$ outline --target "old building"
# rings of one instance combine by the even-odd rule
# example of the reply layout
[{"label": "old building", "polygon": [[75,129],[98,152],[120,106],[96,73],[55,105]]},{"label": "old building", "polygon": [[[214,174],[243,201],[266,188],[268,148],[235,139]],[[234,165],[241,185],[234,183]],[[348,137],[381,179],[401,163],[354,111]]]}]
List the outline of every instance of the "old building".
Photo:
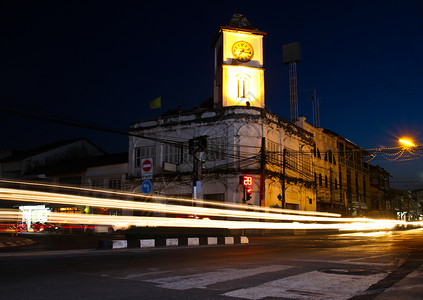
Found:
[{"label": "old building", "polygon": [[338,166],[339,190],[335,193],[339,195],[339,202],[344,203],[348,215],[357,216],[367,216],[370,205],[369,188],[369,165],[364,158],[369,154],[351,141],[330,130],[325,129],[325,132],[336,139],[336,150],[335,150]]},{"label": "old building", "polygon": [[[41,191],[89,196],[113,197],[113,195],[104,190],[125,190],[126,186],[128,153],[108,154],[99,147],[86,139],[82,138],[55,142],[24,151],[4,151],[0,163],[0,176],[3,180],[0,184],[6,187],[41,190]],[[41,204],[37,202],[28,202],[2,201],[2,207],[15,208],[19,207],[23,213],[22,221],[29,230],[34,222],[44,222],[46,214],[51,211],[73,213],[123,214],[122,210],[114,208],[94,206],[78,206],[66,203],[56,204]],[[22,179],[29,180],[24,184]],[[92,190],[98,188],[98,192]]]},{"label": "old building", "polygon": [[81,158],[99,156],[106,154],[106,152],[88,140],[83,138],[75,139],[55,142],[28,150],[22,151],[14,151],[4,152],[3,158],[0,159],[0,177],[5,178],[28,178],[36,176],[40,178],[46,175],[34,170],[39,170],[46,167],[71,158]]},{"label": "old building", "polygon": [[369,186],[369,166],[364,159],[367,153],[357,145],[336,133],[328,129],[320,128],[315,127],[307,123],[305,117],[300,117],[296,124],[302,128],[313,134],[313,166],[314,180],[316,184],[316,193],[317,211],[323,211],[336,212],[345,215],[357,216],[362,215],[367,215],[370,207]]},{"label": "old building", "polygon": [[370,189],[369,191],[371,196],[370,207],[369,215],[375,217],[394,217],[392,202],[389,200],[393,197],[390,196],[391,191],[390,184],[390,178],[393,176],[383,168],[379,166],[370,165]]},{"label": "old building", "polygon": [[[133,122],[130,129],[129,158],[128,176],[134,181],[134,191],[141,191],[143,159],[151,159],[153,163],[153,194],[186,196],[232,203],[246,203],[264,206],[272,206],[303,210],[316,210],[315,192],[312,165],[313,135],[296,125],[264,109],[264,77],[262,41],[265,33],[252,26],[244,16],[235,15],[227,25],[220,28],[212,43],[215,54],[214,96],[192,110],[163,116],[155,119]],[[244,175],[253,176],[251,200],[239,178]],[[193,144],[198,145],[201,141],[206,141],[207,146],[193,149]]]},{"label": "old building", "polygon": [[327,211],[345,213],[345,204],[338,191],[342,188],[340,183],[338,170],[339,164],[338,152],[333,150],[337,148],[337,138],[333,135],[329,134],[322,128],[315,127],[307,123],[305,117],[300,117],[296,124],[311,133],[313,137],[312,159],[310,161],[312,164],[312,172],[315,185],[315,193],[317,208],[318,211]]},{"label": "old building", "polygon": [[[207,100],[191,110],[183,111],[179,109],[157,118],[132,122],[130,128],[128,174],[134,192],[147,194],[190,197],[232,203],[242,203],[299,210],[326,211],[340,213],[347,216],[367,216],[384,207],[384,188],[371,180],[369,164],[364,161],[368,153],[352,142],[331,130],[312,126],[302,117],[290,122],[265,109],[263,50],[263,38],[267,34],[255,28],[243,15],[234,15],[228,25],[220,27],[212,43],[215,62],[213,98]],[[243,180],[244,176],[249,176],[247,181]],[[144,186],[151,187],[143,191]]]}]

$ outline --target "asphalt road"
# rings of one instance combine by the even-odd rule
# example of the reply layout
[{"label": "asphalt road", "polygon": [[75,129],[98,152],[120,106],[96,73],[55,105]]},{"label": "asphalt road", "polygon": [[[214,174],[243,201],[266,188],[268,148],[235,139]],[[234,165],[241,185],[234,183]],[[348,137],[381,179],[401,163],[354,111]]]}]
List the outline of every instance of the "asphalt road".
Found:
[{"label": "asphalt road", "polygon": [[423,263],[423,228],[403,231],[326,235],[267,237],[250,238],[250,244],[209,246],[156,248],[150,249],[92,250],[20,251],[0,253],[0,299],[233,299],[379,299],[422,299],[421,278],[420,286],[411,284],[399,290],[398,285],[406,280],[410,282]]}]

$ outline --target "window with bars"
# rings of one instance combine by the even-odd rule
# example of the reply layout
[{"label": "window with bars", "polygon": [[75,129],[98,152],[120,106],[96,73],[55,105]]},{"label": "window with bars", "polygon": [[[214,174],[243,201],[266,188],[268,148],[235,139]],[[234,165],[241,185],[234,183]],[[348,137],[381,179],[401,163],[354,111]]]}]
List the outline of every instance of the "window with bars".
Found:
[{"label": "window with bars", "polygon": [[115,189],[120,190],[121,188],[121,179],[119,178],[120,179],[114,178],[116,179],[109,179],[108,183],[108,187],[111,189]]},{"label": "window with bars", "polygon": [[90,186],[92,187],[103,188],[104,186],[104,179],[102,178],[97,178],[95,179],[91,179],[90,182]]},{"label": "window with bars", "polygon": [[141,163],[142,159],[149,158],[153,158],[153,162],[154,161],[155,155],[155,146],[153,145],[149,146],[147,146],[136,148],[135,149],[135,167],[141,167]]},{"label": "window with bars", "polygon": [[182,149],[173,145],[168,144],[164,144],[163,146],[164,160],[166,162],[174,164],[179,164],[180,162],[181,153]]},{"label": "window with bars", "polygon": [[358,174],[356,171],[355,178],[355,190],[357,196],[359,193],[359,179]]},{"label": "window with bars", "polygon": [[269,162],[277,164],[280,160],[280,153],[279,144],[268,140],[267,143],[267,150]]},{"label": "window with bars", "polygon": [[311,155],[306,154],[303,152],[301,152],[299,157],[300,159],[300,165],[302,169],[303,175],[304,177],[310,176],[311,173],[312,175],[312,159]]},{"label": "window with bars", "polygon": [[345,163],[345,147],[344,143],[343,143],[339,141],[337,142],[337,146],[339,154],[339,159],[341,163]]},{"label": "window with bars", "polygon": [[189,153],[189,143],[188,141],[185,143],[183,143],[181,148],[182,154],[182,163],[185,163],[192,162],[193,158],[194,157],[190,154]]},{"label": "window with bars", "polygon": [[291,170],[298,170],[298,153],[294,152],[294,151],[287,148],[286,147],[286,152],[285,157],[287,164]]},{"label": "window with bars", "polygon": [[218,137],[216,138],[208,138],[207,147],[207,160],[214,161],[221,160],[225,160],[226,158],[226,150],[227,146],[225,137]]},{"label": "window with bars", "polygon": [[367,193],[366,184],[366,180],[363,175],[363,199],[365,203],[367,200]]}]

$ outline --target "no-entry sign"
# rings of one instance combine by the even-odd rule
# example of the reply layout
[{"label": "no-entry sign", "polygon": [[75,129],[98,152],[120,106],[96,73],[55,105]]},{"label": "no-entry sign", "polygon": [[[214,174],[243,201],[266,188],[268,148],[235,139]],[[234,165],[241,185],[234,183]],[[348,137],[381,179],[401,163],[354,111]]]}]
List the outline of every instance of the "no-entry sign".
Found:
[{"label": "no-entry sign", "polygon": [[152,168],[152,161],[149,159],[144,159],[142,163],[142,168],[144,172],[150,172],[150,171]]},{"label": "no-entry sign", "polygon": [[153,159],[151,158],[145,158],[147,159],[142,159],[141,166],[141,171],[142,179],[152,179],[153,177]]}]

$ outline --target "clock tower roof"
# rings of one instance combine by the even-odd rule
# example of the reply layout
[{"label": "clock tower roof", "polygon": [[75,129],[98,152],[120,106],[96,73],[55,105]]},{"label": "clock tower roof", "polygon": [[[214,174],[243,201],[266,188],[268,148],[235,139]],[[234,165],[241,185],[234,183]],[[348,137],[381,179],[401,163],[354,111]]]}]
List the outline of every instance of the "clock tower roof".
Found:
[{"label": "clock tower roof", "polygon": [[229,22],[224,26],[220,26],[220,29],[214,38],[211,44],[211,48],[213,48],[220,34],[223,30],[228,30],[233,31],[231,30],[247,32],[252,34],[261,35],[266,35],[266,32],[260,31],[248,21],[248,20],[244,15],[240,14],[234,14]]},{"label": "clock tower roof", "polygon": [[250,23],[246,17],[244,15],[240,14],[234,14],[229,22],[224,26],[227,27],[241,29],[245,29],[249,30],[258,31],[258,29]]}]

